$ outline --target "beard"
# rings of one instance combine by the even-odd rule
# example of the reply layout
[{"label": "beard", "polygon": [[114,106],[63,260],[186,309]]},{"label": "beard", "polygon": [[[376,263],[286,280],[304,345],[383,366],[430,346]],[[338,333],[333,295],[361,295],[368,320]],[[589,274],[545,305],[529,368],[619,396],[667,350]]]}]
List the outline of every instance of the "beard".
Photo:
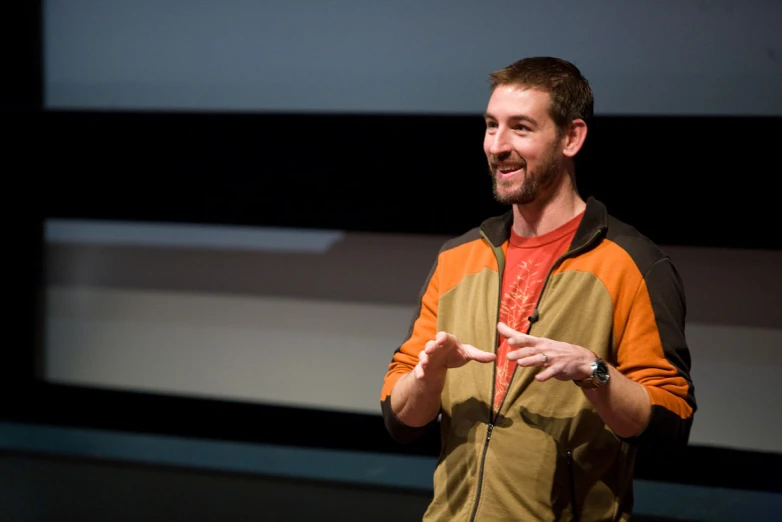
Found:
[{"label": "beard", "polygon": [[[527,161],[514,152],[510,158],[503,159],[494,155],[489,158],[489,173],[493,180],[493,191],[496,201],[504,205],[525,205],[535,202],[547,188],[553,185],[560,174],[562,166],[561,162],[557,157],[553,146],[541,159],[540,165],[534,170],[528,170]],[[512,164],[523,170],[512,179],[504,180],[499,179],[497,171],[498,162],[504,165]]]}]

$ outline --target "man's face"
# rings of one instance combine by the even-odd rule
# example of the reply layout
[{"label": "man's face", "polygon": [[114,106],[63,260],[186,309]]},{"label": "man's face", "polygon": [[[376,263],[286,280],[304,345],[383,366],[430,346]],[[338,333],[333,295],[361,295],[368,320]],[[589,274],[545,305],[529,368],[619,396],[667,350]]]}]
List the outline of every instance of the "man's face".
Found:
[{"label": "man's face", "polygon": [[485,117],[486,125],[484,148],[488,161],[490,174],[494,180],[494,196],[501,204],[525,205],[537,200],[560,179],[563,169],[562,142],[554,122],[549,115],[550,96],[547,92],[518,85],[499,85],[490,97]]}]

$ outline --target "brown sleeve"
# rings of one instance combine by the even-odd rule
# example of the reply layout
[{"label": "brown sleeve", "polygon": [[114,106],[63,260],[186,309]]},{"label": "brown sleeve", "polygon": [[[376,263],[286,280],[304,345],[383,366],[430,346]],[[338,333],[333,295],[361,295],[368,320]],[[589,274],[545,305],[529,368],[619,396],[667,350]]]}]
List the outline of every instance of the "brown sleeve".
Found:
[{"label": "brown sleeve", "polygon": [[626,316],[622,333],[617,344],[617,369],[646,388],[650,396],[652,407],[650,420],[642,433],[628,441],[643,444],[650,442],[669,442],[686,444],[696,408],[693,385],[690,373],[691,359],[685,336],[686,303],[683,285],[678,273],[669,258],[665,257],[652,264],[645,274],[639,285]]}]

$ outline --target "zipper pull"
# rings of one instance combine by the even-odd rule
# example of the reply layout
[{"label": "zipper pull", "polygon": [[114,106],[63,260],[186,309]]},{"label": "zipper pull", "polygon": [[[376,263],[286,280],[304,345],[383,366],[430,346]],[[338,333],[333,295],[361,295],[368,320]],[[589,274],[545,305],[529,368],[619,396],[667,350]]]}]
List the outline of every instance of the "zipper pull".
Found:
[{"label": "zipper pull", "polygon": [[486,439],[487,442],[490,441],[491,437],[492,429],[493,431],[494,424],[490,423],[488,426],[487,438]]}]

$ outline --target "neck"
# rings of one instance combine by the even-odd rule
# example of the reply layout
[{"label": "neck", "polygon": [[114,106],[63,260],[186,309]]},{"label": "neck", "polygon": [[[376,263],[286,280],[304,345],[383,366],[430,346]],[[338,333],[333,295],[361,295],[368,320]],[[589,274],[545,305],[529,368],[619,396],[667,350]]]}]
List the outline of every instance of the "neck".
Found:
[{"label": "neck", "polygon": [[513,206],[513,228],[516,233],[523,237],[539,236],[556,229],[566,223],[584,210],[587,205],[577,192],[573,181],[573,177],[564,172],[560,181],[554,184],[548,192],[540,195],[535,201],[529,204]]}]

